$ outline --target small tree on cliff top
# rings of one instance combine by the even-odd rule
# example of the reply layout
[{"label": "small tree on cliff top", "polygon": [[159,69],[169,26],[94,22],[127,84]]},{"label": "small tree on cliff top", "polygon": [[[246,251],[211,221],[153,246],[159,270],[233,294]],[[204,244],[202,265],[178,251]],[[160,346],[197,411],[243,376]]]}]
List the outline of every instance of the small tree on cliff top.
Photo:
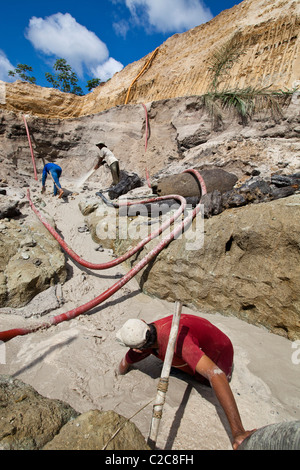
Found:
[{"label": "small tree on cliff top", "polygon": [[58,89],[64,92],[69,93],[75,94],[81,96],[84,94],[82,90],[78,85],[78,78],[75,72],[74,72],[69,64],[67,64],[66,60],[62,58],[57,59],[53,67],[57,73],[53,74],[47,72],[45,75],[46,79],[51,83],[53,87]]},{"label": "small tree on cliff top", "polygon": [[101,81],[100,79],[96,78],[90,80],[89,81],[88,79],[86,87],[88,88],[88,91],[90,91],[100,85]]},{"label": "small tree on cliff top", "polygon": [[36,78],[28,75],[27,72],[31,72],[33,71],[32,67],[27,65],[28,64],[22,64],[20,62],[14,70],[10,70],[8,71],[8,75],[14,77],[17,75],[22,81],[26,81],[30,83],[35,84],[36,82]]}]

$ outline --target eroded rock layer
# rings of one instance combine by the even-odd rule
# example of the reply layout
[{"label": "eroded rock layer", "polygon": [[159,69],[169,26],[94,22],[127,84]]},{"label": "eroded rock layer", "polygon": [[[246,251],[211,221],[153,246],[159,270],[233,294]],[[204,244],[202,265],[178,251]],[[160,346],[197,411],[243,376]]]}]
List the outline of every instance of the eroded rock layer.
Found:
[{"label": "eroded rock layer", "polygon": [[[82,97],[62,93],[57,90],[19,82],[11,83],[0,82],[0,106],[9,110],[20,111],[41,116],[67,118],[93,114],[126,103],[144,103],[170,98],[203,94],[210,90],[212,85],[212,78],[209,68],[213,53],[231,39],[238,36],[239,57],[220,84],[220,88],[269,87],[276,90],[283,89],[291,89],[298,83],[300,70],[299,53],[300,3],[292,0],[245,0],[229,10],[226,10],[210,21],[184,33],[173,35],[159,47],[154,56],[152,51],[145,57],[125,67],[121,72],[117,73],[107,82],[101,85],[91,93]],[[151,60],[137,81],[133,82],[147,63]]]}]

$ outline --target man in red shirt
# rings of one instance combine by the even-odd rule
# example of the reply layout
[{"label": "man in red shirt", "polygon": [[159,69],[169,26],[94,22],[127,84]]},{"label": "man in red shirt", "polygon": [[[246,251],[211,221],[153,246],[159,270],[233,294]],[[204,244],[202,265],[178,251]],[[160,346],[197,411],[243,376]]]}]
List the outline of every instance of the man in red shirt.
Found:
[{"label": "man in red shirt", "polygon": [[[246,431],[243,427],[237,406],[229,384],[233,365],[233,347],[229,338],[221,331],[205,319],[192,315],[182,314],[180,321],[173,359],[172,366],[193,376],[200,381],[211,385],[226,415],[231,428],[233,439],[233,448],[236,449],[246,437],[254,431]],[[148,324],[138,319],[129,319],[116,334],[116,338],[121,344],[131,348],[119,364],[119,374],[125,374],[129,369],[131,365],[138,362],[152,354],[159,358],[163,361],[166,353],[172,322],[172,315]]]}]

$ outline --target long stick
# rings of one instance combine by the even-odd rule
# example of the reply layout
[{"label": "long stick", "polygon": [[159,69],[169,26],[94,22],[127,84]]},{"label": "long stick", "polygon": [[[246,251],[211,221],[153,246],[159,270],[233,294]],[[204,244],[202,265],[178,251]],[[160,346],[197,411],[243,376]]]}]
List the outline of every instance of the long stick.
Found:
[{"label": "long stick", "polygon": [[24,115],[22,115],[25,126],[26,131],[31,154],[32,162],[34,170],[35,181],[36,180],[38,180],[36,168],[34,156],[31,140],[29,131],[26,119]]},{"label": "long stick", "polygon": [[163,366],[159,383],[157,389],[157,393],[155,403],[153,407],[153,412],[151,426],[148,441],[148,445],[153,449],[155,448],[158,432],[160,422],[162,415],[163,405],[164,407],[166,393],[168,388],[169,376],[173,358],[176,340],[177,338],[180,319],[181,314],[182,304],[180,301],[177,301],[175,305],[175,312],[173,316],[172,324],[167,348]]}]

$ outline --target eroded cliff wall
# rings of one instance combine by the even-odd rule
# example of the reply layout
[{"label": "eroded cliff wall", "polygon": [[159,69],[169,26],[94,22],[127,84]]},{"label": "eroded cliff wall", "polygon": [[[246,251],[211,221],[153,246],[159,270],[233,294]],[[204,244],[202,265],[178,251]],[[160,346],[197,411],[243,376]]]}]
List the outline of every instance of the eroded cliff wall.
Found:
[{"label": "eroded cliff wall", "polygon": [[211,76],[209,70],[209,61],[214,52],[236,34],[239,33],[240,48],[243,53],[231,69],[229,74],[221,85],[231,88],[251,86],[260,87],[272,87],[272,89],[292,89],[300,77],[299,41],[300,19],[300,3],[292,0],[245,0],[230,10],[226,10],[209,22],[184,33],[174,35],[161,45],[143,73],[136,82],[132,83],[152,56],[153,50],[145,57],[129,65],[107,82],[96,89],[91,93],[83,97],[62,93],[56,90],[20,82],[10,83],[0,82],[0,106],[8,110],[25,112],[41,116],[65,118],[94,114],[125,103],[127,98],[129,103],[144,103],[183,96],[200,95],[206,93],[211,88]]}]

